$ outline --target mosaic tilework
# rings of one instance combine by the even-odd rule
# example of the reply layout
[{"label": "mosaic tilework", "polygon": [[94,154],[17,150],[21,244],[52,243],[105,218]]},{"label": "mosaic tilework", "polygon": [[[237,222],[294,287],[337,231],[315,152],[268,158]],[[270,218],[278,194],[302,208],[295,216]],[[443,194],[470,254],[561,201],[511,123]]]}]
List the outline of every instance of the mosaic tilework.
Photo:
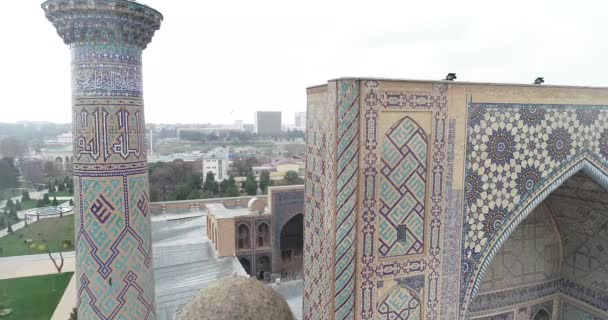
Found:
[{"label": "mosaic tilework", "polygon": [[360,91],[359,86],[359,81],[347,80],[338,82],[338,116],[337,131],[338,135],[337,148],[337,202],[338,206],[336,214],[335,275],[335,319],[354,319],[355,305],[355,258],[357,207],[358,200],[359,134]]},{"label": "mosaic tilework", "polygon": [[565,180],[577,171],[582,170],[597,180],[606,180],[608,148],[608,106],[600,106],[486,104],[470,104],[468,115],[468,134],[466,178],[466,199],[463,229],[462,273],[460,298],[464,311],[476,291],[490,261],[504,241],[522,219],[539,203]]},{"label": "mosaic tilework", "polygon": [[476,318],[473,320],[514,320],[514,313],[512,312],[507,312],[509,313],[504,313],[496,315],[488,316],[489,317]]},{"label": "mosaic tilework", "polygon": [[[298,214],[303,214],[304,202],[304,192],[301,190],[271,190],[272,201],[270,210],[272,213],[273,217],[272,228],[272,235],[273,237],[272,244],[274,252],[281,252],[281,232],[286,223],[287,223]],[[274,255],[272,263],[274,272],[277,273],[282,269],[282,260],[279,254]]]},{"label": "mosaic tilework", "polygon": [[421,301],[416,291],[410,288],[399,285],[397,285],[389,291],[386,296],[379,300],[377,319],[384,320],[417,320],[422,319]]},{"label": "mosaic tilework", "polygon": [[[382,147],[381,161],[382,163],[380,184],[379,251],[381,257],[418,254],[423,252],[425,212],[427,161],[427,139],[424,130],[411,118],[405,117],[392,126],[386,134]],[[403,231],[399,232],[402,227]]]},{"label": "mosaic tilework", "polygon": [[428,256],[422,258],[405,260],[391,257],[380,260],[379,244],[377,242],[380,204],[378,193],[381,165],[378,145],[379,141],[378,123],[381,111],[432,111],[432,132],[429,140],[431,158],[429,166],[433,168],[429,178],[431,182],[429,209],[430,214],[429,235],[432,239],[441,239],[442,218],[445,206],[445,191],[448,129],[447,116],[447,85],[437,83],[430,92],[387,91],[379,89],[379,81],[365,81],[363,87],[365,100],[364,112],[365,118],[362,130],[365,148],[362,155],[364,160],[363,185],[363,197],[360,201],[362,208],[358,256],[360,260],[361,290],[357,299],[360,303],[360,315],[362,319],[371,319],[375,316],[377,302],[375,282],[384,279],[424,273],[426,278],[426,296],[420,299],[425,305],[427,319],[438,319],[439,315],[440,266],[441,244],[437,241],[429,243]]},{"label": "mosaic tilework", "polygon": [[460,258],[455,252],[460,252],[460,241],[453,241],[460,238],[462,233],[461,226],[463,208],[464,194],[463,190],[454,190],[452,186],[454,179],[455,145],[456,135],[455,137],[456,122],[453,118],[449,120],[448,143],[448,153],[446,183],[446,209],[444,217],[442,221],[444,227],[442,264],[441,315],[442,319],[458,319],[459,307],[459,301],[458,296],[459,288]]},{"label": "mosaic tilework", "polygon": [[148,178],[145,143],[145,125],[142,95],[142,81],[141,60],[142,51],[151,40],[155,30],[159,29],[162,15],[153,9],[131,1],[113,0],[74,1],[69,0],[51,0],[43,4],[47,17],[55,26],[59,34],[71,48],[72,60],[72,105],[74,149],[73,171],[76,189],[75,195],[76,217],[76,273],[78,296],[78,319],[155,319],[155,305],[148,189]]},{"label": "mosaic tilework", "polygon": [[566,319],[587,320],[601,320],[606,318],[597,316],[578,307],[566,302],[563,302],[560,307],[560,311],[561,319]]},{"label": "mosaic tilework", "polygon": [[315,101],[309,97],[307,113],[307,146],[304,217],[305,238],[304,243],[304,283],[303,308],[304,320],[327,320],[333,318],[332,302],[334,301],[332,286],[333,271],[332,255],[335,203],[335,178],[336,169],[334,161],[335,157],[336,131],[336,101],[332,101],[329,97],[335,97],[337,93],[335,86],[330,85],[327,92],[323,94],[319,93]]}]

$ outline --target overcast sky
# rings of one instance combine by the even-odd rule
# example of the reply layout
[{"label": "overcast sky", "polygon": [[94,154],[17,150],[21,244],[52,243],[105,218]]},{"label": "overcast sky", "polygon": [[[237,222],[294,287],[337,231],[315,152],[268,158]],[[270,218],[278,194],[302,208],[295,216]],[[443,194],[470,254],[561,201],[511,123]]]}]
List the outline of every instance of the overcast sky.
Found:
[{"label": "overcast sky", "polygon": [[[165,20],[144,54],[144,93],[147,123],[230,123],[239,118],[252,123],[255,110],[281,110],[285,123],[293,123],[293,112],[306,109],[305,88],[340,76],[365,76],[403,78],[440,79],[448,72],[456,72],[460,81],[519,82],[530,83],[538,76],[544,76],[547,84],[608,86],[608,4],[604,1],[414,1],[348,0],[265,1],[147,0],[143,2],[162,12]],[[0,14],[0,123],[24,120],[70,121],[70,50],[62,42],[40,8],[41,0],[16,0],[4,2]]]}]

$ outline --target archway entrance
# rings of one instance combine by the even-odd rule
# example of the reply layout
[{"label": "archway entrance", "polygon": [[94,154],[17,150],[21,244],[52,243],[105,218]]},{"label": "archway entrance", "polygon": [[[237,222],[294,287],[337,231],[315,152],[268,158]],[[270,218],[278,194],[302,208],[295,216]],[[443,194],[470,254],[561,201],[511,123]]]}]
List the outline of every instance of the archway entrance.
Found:
[{"label": "archway entrance", "polygon": [[297,277],[297,275],[301,273],[303,262],[303,214],[297,214],[288,221],[283,227],[280,234],[280,246],[281,272],[283,277]]},{"label": "archway entrance", "polygon": [[256,269],[257,277],[260,281],[261,280],[265,279],[266,273],[272,272],[271,271],[271,261],[269,257],[267,256],[262,256],[257,258]]},{"label": "archway entrance", "polygon": [[468,314],[470,319],[591,319],[608,317],[608,248],[608,192],[583,172],[578,172],[566,180],[533,209],[510,233],[480,276],[479,291],[472,301]]},{"label": "archway entrance", "polygon": [[241,257],[240,259],[239,257],[239,261],[242,266],[247,274],[251,275],[251,264],[250,260],[244,257]]}]

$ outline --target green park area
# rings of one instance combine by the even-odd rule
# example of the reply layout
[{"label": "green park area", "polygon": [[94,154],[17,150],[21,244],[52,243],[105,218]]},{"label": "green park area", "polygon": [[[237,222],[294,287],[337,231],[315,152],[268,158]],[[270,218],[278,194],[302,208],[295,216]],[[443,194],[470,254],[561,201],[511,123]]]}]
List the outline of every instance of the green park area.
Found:
[{"label": "green park area", "polygon": [[66,190],[57,192],[51,193],[49,193],[49,197],[52,199],[54,197],[58,197],[56,198],[63,197],[72,197],[75,195],[71,192]]},{"label": "green park area", "polygon": [[[73,245],[75,237],[74,232],[74,215],[69,215],[62,217],[43,219],[4,237],[0,238],[0,257],[15,256],[45,253],[47,250],[52,252],[65,251],[70,251],[74,249]],[[64,241],[69,241],[68,246]],[[30,244],[27,240],[31,240]]]},{"label": "green park area", "polygon": [[62,296],[74,272],[66,272],[66,273],[29,277],[0,280],[0,314],[4,309],[13,311],[0,319],[4,320],[46,320],[51,319],[52,315]]}]

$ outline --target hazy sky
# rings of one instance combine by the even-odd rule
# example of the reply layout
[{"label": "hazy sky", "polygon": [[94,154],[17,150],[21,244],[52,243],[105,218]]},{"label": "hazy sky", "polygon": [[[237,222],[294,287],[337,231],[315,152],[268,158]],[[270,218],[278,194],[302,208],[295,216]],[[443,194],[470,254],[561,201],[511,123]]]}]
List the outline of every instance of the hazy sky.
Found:
[{"label": "hazy sky", "polygon": [[[166,20],[144,53],[144,93],[147,122],[158,123],[229,123],[239,118],[252,123],[255,110],[281,110],[285,123],[293,123],[293,112],[306,109],[305,88],[340,76],[365,76],[403,78],[440,79],[448,72],[456,72],[460,81],[531,82],[538,76],[544,76],[547,84],[608,86],[608,32],[607,3],[603,1],[423,1],[339,0],[273,1],[148,0],[142,1],[162,12]],[[27,120],[70,121],[70,50],[62,42],[40,8],[41,0],[4,1],[0,15],[0,122]]]}]

